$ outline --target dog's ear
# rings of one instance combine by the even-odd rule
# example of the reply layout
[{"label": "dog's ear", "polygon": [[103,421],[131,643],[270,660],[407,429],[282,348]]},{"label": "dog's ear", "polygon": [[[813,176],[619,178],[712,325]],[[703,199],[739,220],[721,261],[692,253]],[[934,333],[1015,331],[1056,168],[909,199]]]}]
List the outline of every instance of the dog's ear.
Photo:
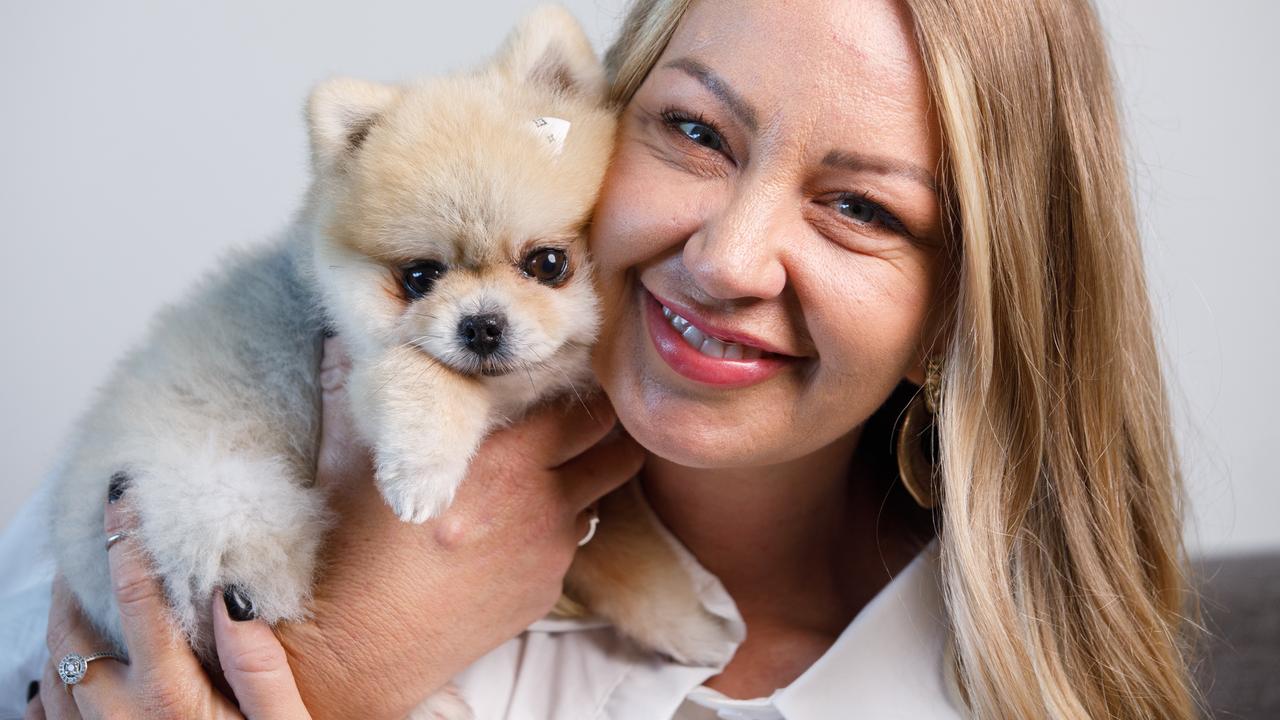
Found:
[{"label": "dog's ear", "polygon": [[506,39],[494,62],[494,66],[520,83],[532,82],[554,90],[596,99],[604,97],[606,81],[604,68],[583,29],[569,11],[559,5],[543,5],[530,12]]},{"label": "dog's ear", "polygon": [[343,161],[357,151],[380,116],[400,94],[400,88],[347,78],[334,78],[319,84],[310,94],[307,106],[307,118],[309,127],[313,160],[318,168],[340,167]]}]

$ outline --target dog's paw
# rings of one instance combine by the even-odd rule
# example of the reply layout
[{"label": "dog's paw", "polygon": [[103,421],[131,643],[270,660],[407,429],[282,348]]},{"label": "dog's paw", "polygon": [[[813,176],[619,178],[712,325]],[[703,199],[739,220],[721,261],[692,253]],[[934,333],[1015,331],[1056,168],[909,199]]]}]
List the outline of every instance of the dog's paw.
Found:
[{"label": "dog's paw", "polygon": [[442,493],[430,483],[423,483],[416,488],[401,485],[394,488],[382,488],[383,496],[395,515],[402,521],[416,524],[420,524],[443,514],[452,501],[452,497]]},{"label": "dog's paw", "polygon": [[473,720],[474,714],[455,686],[451,684],[442,688],[429,697],[412,711],[407,720]]},{"label": "dog's paw", "polygon": [[452,503],[456,490],[466,473],[467,465],[465,461],[443,460],[436,462],[418,462],[382,459],[379,463],[376,475],[377,485],[383,497],[399,519],[405,522],[419,524],[443,514]]},{"label": "dog's paw", "polygon": [[173,462],[153,467],[133,462],[132,479],[123,497],[133,518],[130,540],[147,555],[156,577],[162,580],[174,623],[204,661],[214,658],[210,600],[215,588],[235,586],[250,599],[258,617],[272,623],[304,618],[318,551],[330,519],[323,494],[305,487],[292,466],[276,458],[253,458],[215,446],[202,455],[189,455],[188,467],[178,469]]},{"label": "dog's paw", "polygon": [[319,541],[322,536],[318,530],[310,532],[306,537],[299,536],[298,532],[286,528],[259,526],[252,532],[244,532],[236,543],[223,549],[221,565],[215,587],[233,587],[249,600],[257,616],[272,624],[283,621],[296,621],[306,617],[306,607],[310,598]]},{"label": "dog's paw", "polygon": [[655,628],[645,640],[648,645],[684,664],[712,667],[721,666],[728,663],[743,638],[741,632],[724,619],[705,611],[687,614],[681,618],[672,618],[670,622],[661,627]]}]

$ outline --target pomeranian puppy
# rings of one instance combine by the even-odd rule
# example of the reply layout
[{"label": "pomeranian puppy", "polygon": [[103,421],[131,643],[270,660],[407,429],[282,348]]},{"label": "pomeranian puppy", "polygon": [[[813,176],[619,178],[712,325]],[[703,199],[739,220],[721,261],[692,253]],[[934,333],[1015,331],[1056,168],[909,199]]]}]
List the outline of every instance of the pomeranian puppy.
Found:
[{"label": "pomeranian puppy", "polygon": [[[377,486],[402,520],[422,523],[446,510],[477,446],[488,431],[541,401],[591,383],[588,356],[600,318],[584,234],[611,151],[616,119],[605,101],[604,71],[581,28],[565,10],[552,6],[536,10],[516,29],[493,60],[479,70],[399,88],[339,78],[317,87],[308,102],[314,180],[303,209],[281,241],[238,256],[156,320],[146,341],[120,364],[79,428],[54,492],[53,537],[60,569],[89,617],[119,647],[123,643],[102,537],[102,503],[110,485],[126,486],[137,527],[131,538],[146,551],[164,585],[177,623],[205,663],[214,660],[208,607],[214,588],[235,586],[248,595],[258,615],[270,622],[304,618],[322,537],[330,523],[325,498],[313,488],[319,415],[318,364],[325,329],[336,330],[353,355],[349,388],[355,422],[374,452]],[[633,489],[606,502],[600,535],[580,554],[569,579],[575,600],[649,647],[689,662],[717,662],[733,644],[721,620],[701,610],[687,574]]]}]

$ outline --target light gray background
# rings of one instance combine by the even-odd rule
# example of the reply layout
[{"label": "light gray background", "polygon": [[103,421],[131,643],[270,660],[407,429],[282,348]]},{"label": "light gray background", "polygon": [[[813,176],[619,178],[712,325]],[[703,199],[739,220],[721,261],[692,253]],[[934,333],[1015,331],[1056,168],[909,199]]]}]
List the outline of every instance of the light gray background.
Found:
[{"label": "light gray background", "polygon": [[[365,0],[361,2],[117,0],[111,3],[5,0],[0,5],[0,305],[5,342],[0,358],[0,451],[5,473],[0,483],[0,528],[41,481],[73,421],[117,357],[138,339],[155,308],[180,296],[228,247],[265,238],[288,222],[308,181],[301,104],[310,85],[335,73],[391,82],[476,63],[493,50],[529,1],[438,3],[408,0]],[[1280,24],[1280,5],[1262,0],[1201,3],[1188,0],[1101,0],[1122,85],[1155,300],[1163,334],[1195,516],[1191,547],[1212,551],[1280,547],[1280,486],[1268,452],[1280,446],[1275,410],[1280,394],[1279,266],[1274,194],[1280,189],[1280,145],[1275,130],[1280,98],[1273,28]],[[600,48],[613,36],[624,0],[569,0]]]}]

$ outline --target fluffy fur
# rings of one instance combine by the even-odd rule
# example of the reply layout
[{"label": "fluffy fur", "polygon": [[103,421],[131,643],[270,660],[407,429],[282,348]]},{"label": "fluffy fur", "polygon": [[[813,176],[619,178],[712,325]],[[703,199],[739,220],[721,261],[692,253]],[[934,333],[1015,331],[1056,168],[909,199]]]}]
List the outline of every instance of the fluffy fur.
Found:
[{"label": "fluffy fur", "polygon": [[[323,496],[312,488],[318,427],[318,361],[323,330],[335,327],[353,353],[350,393],[357,425],[374,449],[378,488],[401,519],[420,523],[446,510],[482,436],[537,402],[590,383],[587,355],[600,319],[585,246],[585,229],[612,147],[615,119],[604,103],[604,73],[580,28],[565,11],[547,6],[528,17],[489,65],[475,72],[398,88],[345,79],[330,81],[315,89],[308,104],[315,179],[300,217],[277,243],[233,258],[182,303],[159,316],[146,342],[121,364],[82,423],[55,491],[54,537],[61,569],[88,615],[118,645],[123,645],[102,538],[102,503],[112,476],[126,474],[137,545],[146,550],[162,580],[181,631],[207,662],[213,659],[207,602],[215,586],[243,586],[261,617],[271,622],[304,618],[319,544],[330,521]],[[606,506],[600,535],[576,561],[569,582],[576,598],[646,645],[691,662],[722,662],[733,643],[722,623],[702,610],[685,573],[636,494],[619,494]],[[463,321],[483,314],[505,318],[500,351],[484,356],[467,348]],[[565,278],[546,283],[524,272],[529,255],[542,247],[568,255],[570,268]],[[420,299],[404,288],[404,274],[425,260],[443,269]],[[548,115],[572,122],[562,148],[553,148],[533,129],[532,120]],[[458,698],[441,694],[419,709],[420,716],[463,717]]]}]

